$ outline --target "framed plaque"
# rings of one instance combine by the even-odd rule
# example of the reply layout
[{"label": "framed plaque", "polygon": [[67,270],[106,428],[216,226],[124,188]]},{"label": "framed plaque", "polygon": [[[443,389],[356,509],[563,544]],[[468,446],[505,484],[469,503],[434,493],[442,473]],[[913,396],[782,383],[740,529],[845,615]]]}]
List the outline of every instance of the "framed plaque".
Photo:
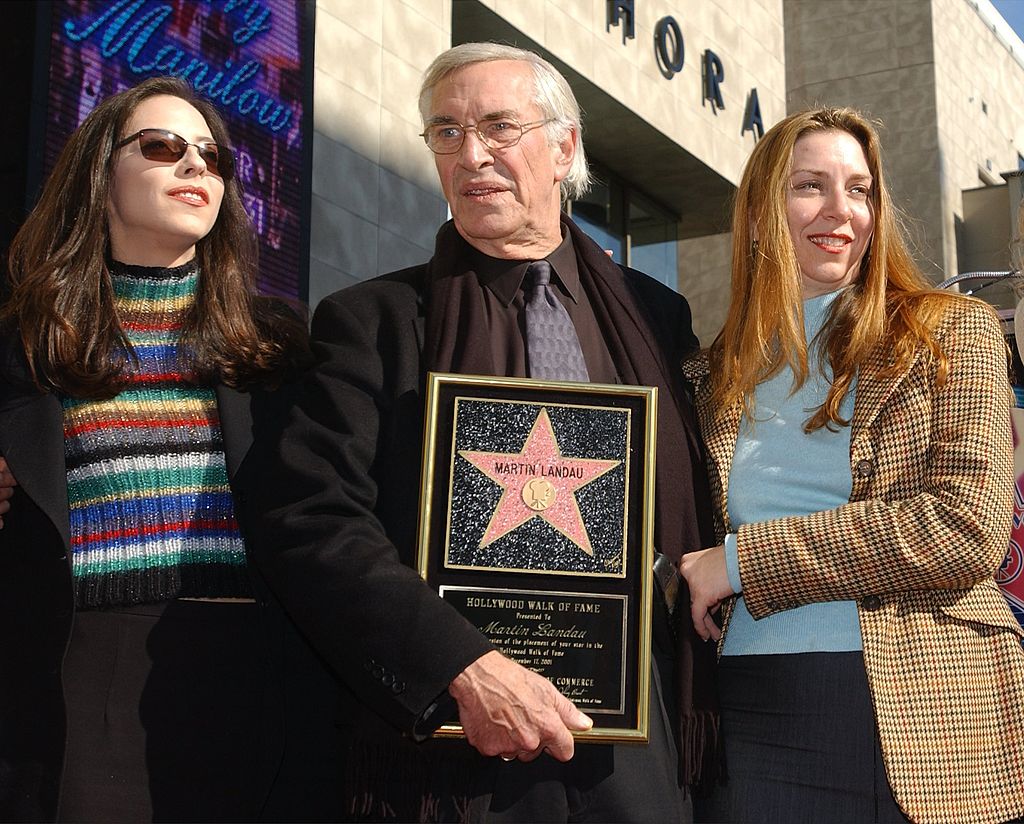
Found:
[{"label": "framed plaque", "polygon": [[[647,742],[651,628],[653,495],[657,388],[429,373],[428,378],[418,551],[418,571],[440,596],[480,629],[503,654],[545,676],[595,722],[591,730],[576,735],[578,741]],[[461,735],[456,719],[437,730],[439,735]]]}]

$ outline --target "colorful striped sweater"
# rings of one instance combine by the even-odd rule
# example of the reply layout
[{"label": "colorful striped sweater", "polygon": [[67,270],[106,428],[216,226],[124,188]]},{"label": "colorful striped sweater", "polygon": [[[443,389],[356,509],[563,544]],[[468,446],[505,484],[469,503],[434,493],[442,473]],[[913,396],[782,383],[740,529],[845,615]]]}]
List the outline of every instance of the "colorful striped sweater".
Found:
[{"label": "colorful striped sweater", "polygon": [[180,597],[225,597],[250,595],[244,548],[234,512],[214,389],[193,385],[187,367],[178,360],[182,321],[194,301],[199,276],[195,261],[172,269],[111,265],[117,315],[140,362],[130,369],[129,385],[111,400],[63,399],[73,569],[77,607],[82,608],[152,603]]}]

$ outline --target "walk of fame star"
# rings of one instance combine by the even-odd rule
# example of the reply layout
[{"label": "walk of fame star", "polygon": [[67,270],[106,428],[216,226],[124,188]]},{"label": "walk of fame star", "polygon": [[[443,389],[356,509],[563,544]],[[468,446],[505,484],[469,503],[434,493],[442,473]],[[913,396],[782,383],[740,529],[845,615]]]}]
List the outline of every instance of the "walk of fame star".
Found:
[{"label": "walk of fame star", "polygon": [[480,542],[480,548],[484,548],[534,517],[540,517],[591,557],[594,553],[579,508],[575,492],[619,465],[622,461],[565,457],[561,454],[546,408],[542,407],[520,452],[507,453],[461,450],[457,453],[502,488],[502,494]]}]

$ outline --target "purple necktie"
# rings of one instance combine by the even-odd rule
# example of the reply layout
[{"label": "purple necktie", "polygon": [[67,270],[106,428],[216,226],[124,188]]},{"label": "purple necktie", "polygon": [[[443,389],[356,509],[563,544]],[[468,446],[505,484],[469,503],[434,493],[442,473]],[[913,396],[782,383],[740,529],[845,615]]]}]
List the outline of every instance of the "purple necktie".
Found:
[{"label": "purple necktie", "polygon": [[531,264],[526,273],[525,290],[526,341],[530,377],[545,380],[559,380],[587,382],[589,378],[576,330],[566,310],[550,287],[551,266],[545,259]]}]

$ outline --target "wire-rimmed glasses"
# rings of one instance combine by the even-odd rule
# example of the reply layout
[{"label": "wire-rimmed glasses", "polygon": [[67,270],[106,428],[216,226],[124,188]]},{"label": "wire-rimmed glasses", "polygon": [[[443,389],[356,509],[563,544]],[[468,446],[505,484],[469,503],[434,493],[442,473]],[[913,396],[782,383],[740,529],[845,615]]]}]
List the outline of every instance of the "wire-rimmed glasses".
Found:
[{"label": "wire-rimmed glasses", "polygon": [[468,131],[474,131],[482,143],[490,149],[505,149],[516,145],[526,132],[552,122],[555,118],[548,118],[523,124],[510,117],[496,117],[482,120],[476,124],[466,125],[455,122],[442,122],[429,125],[421,135],[430,150],[436,154],[454,154],[461,149]]}]

